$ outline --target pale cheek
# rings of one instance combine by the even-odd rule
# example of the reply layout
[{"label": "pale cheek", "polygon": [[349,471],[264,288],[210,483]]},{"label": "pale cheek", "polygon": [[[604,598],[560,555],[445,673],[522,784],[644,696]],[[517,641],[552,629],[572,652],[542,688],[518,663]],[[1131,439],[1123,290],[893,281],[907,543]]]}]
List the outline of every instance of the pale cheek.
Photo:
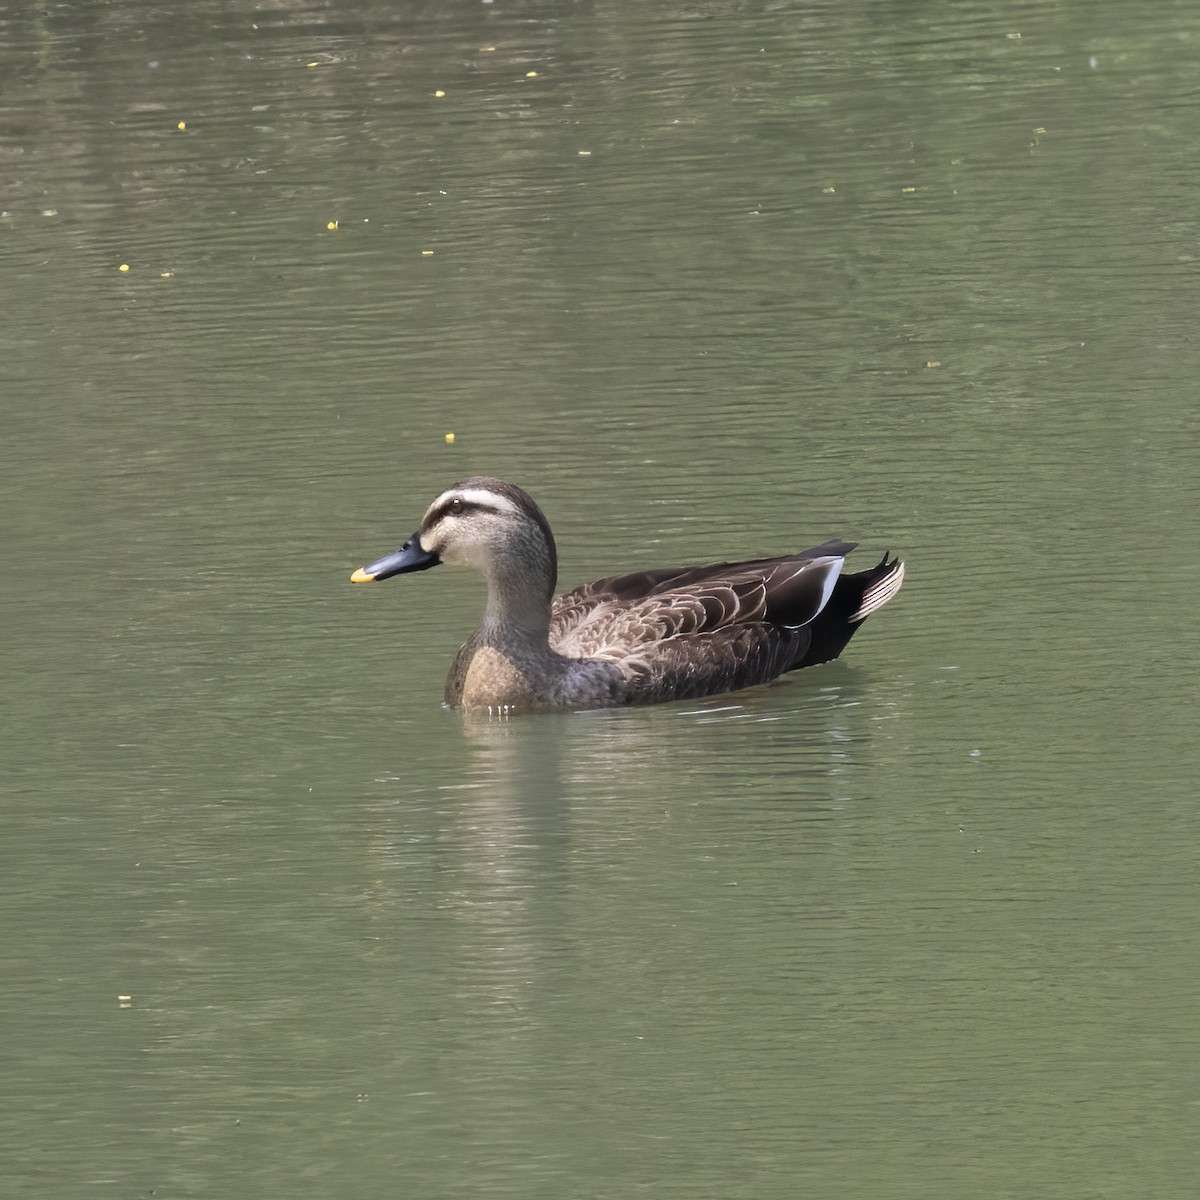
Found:
[{"label": "pale cheek", "polygon": [[464,547],[451,542],[438,548],[436,552],[444,564],[474,566],[475,564],[474,558],[469,547]]}]

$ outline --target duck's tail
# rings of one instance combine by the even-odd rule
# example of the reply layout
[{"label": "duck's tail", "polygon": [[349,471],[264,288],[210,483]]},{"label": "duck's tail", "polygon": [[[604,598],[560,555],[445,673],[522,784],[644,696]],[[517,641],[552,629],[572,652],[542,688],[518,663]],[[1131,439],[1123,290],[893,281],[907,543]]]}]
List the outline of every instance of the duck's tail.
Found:
[{"label": "duck's tail", "polygon": [[865,619],[892,599],[901,588],[906,570],[902,561],[886,554],[874,568],[840,577],[828,602],[811,625],[812,639],[801,659],[791,669],[818,664],[837,658]]},{"label": "duck's tail", "polygon": [[903,583],[905,571],[903,562],[897,558],[889,560],[889,556],[886,552],[883,558],[876,568],[850,578],[863,580],[865,585],[863,589],[861,600],[856,610],[847,619],[852,623],[860,622],[892,599],[899,591]]}]

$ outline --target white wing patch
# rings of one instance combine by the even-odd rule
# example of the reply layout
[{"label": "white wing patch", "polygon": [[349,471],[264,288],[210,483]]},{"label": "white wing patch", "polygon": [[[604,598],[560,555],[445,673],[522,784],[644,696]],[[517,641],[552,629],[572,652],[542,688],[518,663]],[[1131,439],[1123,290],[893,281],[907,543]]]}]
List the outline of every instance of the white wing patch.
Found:
[{"label": "white wing patch", "polygon": [[820,600],[811,614],[806,620],[795,625],[784,625],[785,629],[796,630],[810,623],[821,613],[828,603],[845,562],[842,556],[825,556],[801,563],[790,578],[795,578],[807,571],[815,572],[819,570],[825,572]]}]

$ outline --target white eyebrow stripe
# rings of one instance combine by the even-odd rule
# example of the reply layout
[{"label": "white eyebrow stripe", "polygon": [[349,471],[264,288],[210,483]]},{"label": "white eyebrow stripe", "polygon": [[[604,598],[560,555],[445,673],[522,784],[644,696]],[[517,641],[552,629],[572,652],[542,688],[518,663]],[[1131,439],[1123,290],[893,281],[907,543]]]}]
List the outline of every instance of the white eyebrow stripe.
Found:
[{"label": "white eyebrow stripe", "polygon": [[517,505],[507,497],[492,490],[481,488],[452,488],[441,494],[428,508],[426,517],[438,510],[446,502],[452,498],[458,498],[468,505],[476,505],[514,515],[521,515],[521,511]]},{"label": "white eyebrow stripe", "polygon": [[479,488],[467,488],[458,490],[456,494],[467,504],[477,504],[484,507],[489,507],[513,514],[520,514],[521,511],[515,503],[506,496],[491,490]]}]

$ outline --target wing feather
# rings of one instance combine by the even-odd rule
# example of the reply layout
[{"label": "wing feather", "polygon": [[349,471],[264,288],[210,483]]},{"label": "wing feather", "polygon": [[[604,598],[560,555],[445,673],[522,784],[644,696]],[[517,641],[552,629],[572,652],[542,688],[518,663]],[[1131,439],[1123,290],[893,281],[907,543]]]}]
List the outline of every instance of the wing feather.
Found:
[{"label": "wing feather", "polygon": [[812,638],[807,627],[827,604],[850,544],[833,541],[796,556],[637,573],[598,581],[572,591],[555,600],[550,633],[552,647],[562,655],[612,662],[647,693],[661,682],[677,695],[701,695],[718,688],[725,691],[782,673],[804,653]]}]

